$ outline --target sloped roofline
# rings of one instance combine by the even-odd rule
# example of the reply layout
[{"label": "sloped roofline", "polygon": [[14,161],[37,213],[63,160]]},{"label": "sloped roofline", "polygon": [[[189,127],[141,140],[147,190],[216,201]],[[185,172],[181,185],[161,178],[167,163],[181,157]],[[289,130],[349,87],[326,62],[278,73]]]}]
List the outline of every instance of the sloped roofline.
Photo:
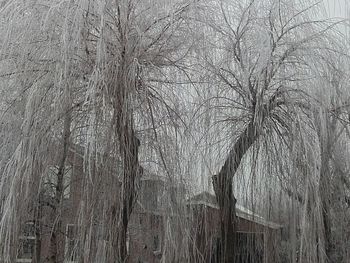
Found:
[{"label": "sloped roofline", "polygon": [[[279,229],[283,227],[282,225],[265,219],[264,217],[252,211],[245,207],[240,205],[236,205],[236,215],[241,218],[268,227],[272,229]],[[213,208],[214,209],[219,209],[219,205],[218,207],[215,197],[215,196],[207,191],[204,191],[194,196],[188,200],[188,204],[192,206],[193,205],[202,205]],[[210,197],[211,201],[203,200],[195,200],[197,196],[198,197],[202,195],[204,195]]]}]

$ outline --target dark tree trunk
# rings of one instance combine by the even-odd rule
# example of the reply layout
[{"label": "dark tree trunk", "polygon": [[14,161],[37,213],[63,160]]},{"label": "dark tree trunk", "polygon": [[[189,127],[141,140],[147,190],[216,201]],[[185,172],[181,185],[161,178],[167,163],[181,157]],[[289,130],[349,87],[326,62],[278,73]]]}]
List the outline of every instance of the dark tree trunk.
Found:
[{"label": "dark tree trunk", "polygon": [[[235,244],[236,221],[236,200],[232,188],[233,178],[244,156],[249,149],[259,137],[259,130],[262,129],[262,125],[267,116],[277,107],[285,103],[277,100],[277,93],[271,97],[268,102],[259,108],[260,114],[260,118],[256,120],[254,113],[253,117],[247,126],[242,132],[238,139],[235,143],[218,174],[213,176],[213,186],[219,207],[219,213],[221,225],[220,238],[220,243],[217,258],[219,258],[219,262],[226,263],[234,262],[235,253],[234,242]],[[256,105],[254,102],[253,111],[255,114],[257,110]]]},{"label": "dark tree trunk", "polygon": [[[143,173],[143,169],[140,164],[138,155],[139,153],[140,142],[135,133],[132,109],[128,110],[129,99],[130,93],[137,88],[138,80],[137,72],[130,72],[130,62],[127,55],[126,47],[123,47],[120,66],[117,70],[117,81],[111,84],[112,90],[111,94],[114,94],[113,108],[116,119],[116,131],[119,141],[119,152],[123,162],[123,178],[121,188],[120,206],[117,205],[113,208],[115,215],[111,214],[115,230],[117,233],[117,240],[112,235],[112,245],[111,262],[115,261],[124,263],[127,259],[127,248],[126,244],[127,238],[127,230],[134,204],[136,200],[138,192],[138,182]],[[126,37],[121,29],[120,33],[123,40]],[[131,79],[128,74],[135,75],[135,79]],[[117,253],[117,258],[113,257],[113,253]],[[117,220],[115,216],[120,215]],[[127,43],[126,38],[124,42]]]},{"label": "dark tree trunk", "polygon": [[329,262],[332,262],[332,238],[331,225],[330,204],[331,186],[330,177],[329,164],[329,160],[326,156],[325,158],[321,158],[322,161],[320,179],[319,190],[320,196],[321,194],[322,210],[323,223],[324,233],[325,250],[328,260],[329,258]]},{"label": "dark tree trunk", "polygon": [[136,200],[138,191],[138,182],[143,173],[143,169],[140,164],[138,156],[140,143],[138,138],[136,137],[132,121],[132,119],[126,123],[122,123],[122,121],[118,120],[119,127],[118,128],[118,133],[120,144],[120,152],[124,162],[124,168],[121,194],[121,215],[120,217],[121,221],[118,230],[118,255],[120,259],[120,262],[125,262],[127,258],[127,248],[126,244],[127,238],[127,230],[134,204]]},{"label": "dark tree trunk", "polygon": [[[332,194],[333,188],[332,190],[331,171],[330,162],[332,154],[332,149],[334,146],[335,140],[334,132],[336,132],[336,118],[331,119],[331,117],[327,112],[324,116],[320,116],[316,119],[317,127],[317,132],[320,140],[321,160],[320,180],[318,189],[322,205],[322,214],[324,234],[324,250],[326,254],[328,260],[327,262],[333,263],[333,254],[333,248],[332,233],[331,229],[332,225],[332,221],[330,211],[331,202]],[[321,126],[321,118],[325,118],[326,124],[326,129],[322,133]]]},{"label": "dark tree trunk", "polygon": [[332,189],[330,178],[331,175],[329,169],[329,160],[328,149],[322,152],[321,161],[322,162],[321,167],[320,179],[319,188],[319,193],[321,198],[322,206],[322,213],[324,233],[324,240],[325,252],[329,261],[328,262],[332,263],[332,239],[331,224],[330,205],[330,201]]},{"label": "dark tree trunk", "polygon": [[232,189],[232,179],[228,179],[223,176],[214,176],[213,181],[214,188],[216,193],[217,199],[220,204],[219,206],[220,226],[220,237],[218,247],[216,251],[218,253],[217,257],[219,260],[219,262],[234,262],[234,258],[235,254],[234,249],[234,243],[236,228],[236,217],[235,210],[236,200],[233,194]]},{"label": "dark tree trunk", "polygon": [[236,200],[232,188],[232,184],[233,178],[246,152],[258,138],[258,134],[254,126],[254,122],[252,120],[235,143],[219,173],[213,176],[213,185],[219,207],[219,213],[221,226],[220,233],[220,241],[218,253],[219,262],[227,263],[234,262],[235,254],[235,247],[234,249],[236,226]]}]

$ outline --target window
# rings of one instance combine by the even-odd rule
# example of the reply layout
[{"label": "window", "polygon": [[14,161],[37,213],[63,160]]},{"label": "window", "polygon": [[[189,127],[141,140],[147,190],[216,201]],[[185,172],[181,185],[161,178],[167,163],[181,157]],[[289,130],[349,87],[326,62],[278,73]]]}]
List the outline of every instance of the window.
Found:
[{"label": "window", "polygon": [[161,244],[159,234],[155,234],[153,237],[153,250],[156,254],[158,251],[158,254],[161,250]]},{"label": "window", "polygon": [[33,222],[26,222],[23,227],[22,231],[22,235],[20,235],[19,240],[19,247],[16,262],[25,262],[27,263],[32,262],[33,254],[34,256],[35,246],[35,226]]},{"label": "window", "polygon": [[163,189],[165,188],[161,186],[158,187],[157,198],[157,205],[156,209],[160,210],[165,208],[165,207],[166,201],[167,203],[166,196],[167,192]]},{"label": "window", "polygon": [[108,229],[106,229],[107,227],[102,224],[97,224],[96,226],[95,224],[96,230],[96,239],[99,240],[105,240],[107,239],[107,235],[106,230]]},{"label": "window", "polygon": [[143,181],[142,192],[142,197],[141,201],[143,206],[148,210],[156,210],[157,208],[157,194],[158,196],[157,185],[152,181]]},{"label": "window", "polygon": [[[51,197],[55,197],[56,189],[58,178],[58,166],[50,166],[48,170],[48,174],[45,178],[44,185],[45,192]],[[70,195],[70,189],[72,174],[72,166],[68,165],[70,166],[65,166],[63,180],[63,198],[65,199],[69,199]]]},{"label": "window", "polygon": [[66,227],[66,232],[65,251],[65,261],[66,263],[70,263],[77,262],[77,253],[78,249],[77,234],[77,226],[72,224],[67,224]]},{"label": "window", "polygon": [[152,214],[151,215],[150,221],[151,227],[152,228],[158,228],[160,225],[160,216]]},{"label": "window", "polygon": [[130,240],[129,231],[127,231],[126,242],[126,249],[127,255],[129,255],[130,247]]}]

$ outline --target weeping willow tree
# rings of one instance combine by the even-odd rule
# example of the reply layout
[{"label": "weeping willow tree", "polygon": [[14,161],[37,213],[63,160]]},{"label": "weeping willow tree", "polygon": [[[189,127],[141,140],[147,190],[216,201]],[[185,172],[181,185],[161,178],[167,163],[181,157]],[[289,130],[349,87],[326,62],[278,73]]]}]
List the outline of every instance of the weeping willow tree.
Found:
[{"label": "weeping willow tree", "polygon": [[[292,146],[294,139],[304,142],[297,146],[301,152],[311,152],[312,147],[317,147],[318,143],[310,144],[305,137],[315,137],[314,132],[308,128],[315,103],[314,98],[315,80],[319,79],[323,66],[336,67],[336,61],[344,48],[336,45],[333,32],[335,25],[325,20],[317,20],[317,3],[305,3],[301,1],[244,1],[226,2],[221,0],[210,18],[204,21],[213,32],[214,48],[209,48],[210,55],[204,57],[207,67],[211,70],[216,82],[221,84],[212,100],[216,103],[215,107],[219,113],[219,122],[226,126],[222,128],[230,139],[228,150],[224,163],[213,177],[213,184],[220,211],[221,227],[219,249],[219,262],[234,262],[235,258],[234,248],[236,227],[236,214],[235,210],[236,200],[233,190],[233,180],[242,161],[247,153],[253,151],[258,154],[263,144],[267,148],[274,148],[276,144],[285,145],[284,151],[268,151],[265,158],[275,161],[275,167],[280,162],[282,153]],[[320,226],[311,227],[310,231],[318,232],[326,241],[315,238],[319,250],[316,256],[306,253],[307,262],[324,262],[327,258],[322,251],[329,250],[327,238],[329,226],[325,220]],[[305,165],[304,174],[317,173],[316,165],[319,156],[315,155]],[[314,216],[319,217],[326,216],[329,204],[323,202]],[[321,174],[326,171],[321,170],[320,188],[325,187],[328,176]],[[312,202],[317,202],[317,198],[325,199],[317,193]],[[322,152],[330,147],[321,144]],[[326,153],[321,153],[321,163]],[[316,190],[314,186],[310,191],[314,194]]]},{"label": "weeping willow tree", "polygon": [[[83,262],[128,262],[127,239],[134,210],[138,201],[141,181],[149,171],[166,175],[171,185],[167,190],[171,197],[162,224],[164,231],[162,262],[209,261],[203,257],[191,257],[189,248],[194,239],[190,232],[190,217],[185,202],[186,195],[175,188],[191,173],[194,181],[190,188],[197,189],[198,172],[214,174],[212,183],[219,208],[220,228],[219,241],[209,250],[219,262],[235,262],[236,249],[236,203],[246,197],[251,204],[260,198],[260,211],[266,211],[266,217],[284,218],[290,225],[290,245],[287,252],[289,262],[322,262],[344,260],[349,252],[344,244],[342,254],[335,249],[342,230],[334,225],[347,225],[346,214],[341,218],[337,216],[349,202],[348,166],[339,161],[348,157],[348,147],[343,145],[349,138],[346,118],[348,114],[347,73],[348,57],[335,23],[318,19],[319,5],[299,0],[182,2],[172,1],[53,1],[3,1],[0,5],[1,33],[0,72],[2,123],[1,131],[0,226],[0,261],[15,262],[18,253],[23,222],[30,220],[34,227],[36,240],[34,262],[78,261]],[[67,254],[61,241],[68,237],[66,224],[76,224],[74,249]],[[287,205],[279,210],[266,202],[272,194],[277,201],[279,194]],[[79,193],[79,199],[68,204],[65,196],[67,187]],[[66,177],[71,170],[78,176],[67,184]],[[42,243],[46,243],[49,248],[45,256],[41,251]],[[242,186],[253,180],[249,190]],[[48,173],[55,178],[48,182]],[[67,213],[74,219],[67,221]],[[349,238],[341,236],[345,244]]]},{"label": "weeping willow tree", "polygon": [[[24,1],[5,2],[1,9],[1,14],[5,19],[2,30],[6,37],[2,44],[2,57],[8,67],[2,67],[4,82],[13,89],[15,94],[25,107],[21,129],[20,142],[7,162],[1,180],[1,248],[5,262],[15,262],[20,231],[18,227],[27,218],[32,210],[36,213],[49,208],[49,218],[45,219],[40,216],[33,221],[38,232],[44,225],[48,228],[49,242],[49,251],[44,260],[54,263],[62,260],[60,241],[64,235],[63,222],[66,211],[64,197],[65,188],[64,175],[73,158],[85,175],[79,185],[83,191],[75,216],[79,226],[79,250],[73,258],[99,262],[97,234],[107,236],[108,245],[103,256],[109,262],[125,262],[127,257],[127,231],[130,218],[138,194],[139,182],[144,170],[140,160],[140,147],[142,143],[138,136],[146,137],[147,133],[139,133],[138,128],[153,130],[153,137],[157,137],[157,117],[153,112],[156,105],[163,105],[166,112],[172,111],[164,96],[163,86],[156,83],[165,75],[164,68],[181,69],[179,60],[186,54],[184,16],[191,6],[183,3],[140,3],[136,1]],[[40,200],[49,167],[56,163],[57,167],[52,198],[48,201]],[[36,243],[36,262],[40,262],[40,244]],[[90,253],[83,253],[85,248]]]}]

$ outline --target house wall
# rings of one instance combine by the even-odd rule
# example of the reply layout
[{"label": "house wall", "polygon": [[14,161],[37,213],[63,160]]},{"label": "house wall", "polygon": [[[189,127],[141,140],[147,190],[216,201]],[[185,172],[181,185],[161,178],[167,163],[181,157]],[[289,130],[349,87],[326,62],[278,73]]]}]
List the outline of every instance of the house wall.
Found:
[{"label": "house wall", "polygon": [[[166,262],[186,262],[183,255],[174,254],[172,246],[183,247],[187,252],[188,248],[184,235],[181,230],[182,222],[178,215],[174,214],[174,210],[170,205],[176,203],[180,196],[184,191],[178,190],[176,186],[170,184],[163,179],[149,177],[145,180],[141,180],[141,187],[139,195],[139,199],[134,209],[128,229],[130,240],[130,251],[129,262],[136,263],[146,262],[149,263],[156,263],[161,262],[162,257],[166,257]],[[165,242],[165,235],[169,235],[166,239],[171,242]],[[180,208],[182,204],[177,203]]]},{"label": "house wall", "polygon": [[163,215],[165,207],[164,206],[164,201],[160,197],[164,195],[165,189],[165,183],[161,180],[149,178],[148,180],[141,180],[141,187],[138,200],[131,217],[128,228],[129,242],[129,255],[128,262],[133,263],[139,263],[143,262],[152,263],[159,263],[162,255],[162,245],[164,238],[164,226],[163,221],[164,219]]},{"label": "house wall", "polygon": [[203,205],[199,205],[189,208],[193,210],[192,218],[193,226],[191,230],[191,236],[194,238],[190,244],[190,254],[192,262],[210,262],[213,260],[212,257],[215,253],[214,252],[218,234],[220,229],[219,219],[217,211],[210,207],[206,207]]},{"label": "house wall", "polygon": [[[128,251],[129,249],[128,263],[139,263],[143,262],[152,263],[159,263],[162,253],[162,244],[164,239],[163,216],[158,212],[164,210],[163,203],[157,196],[161,194],[164,189],[164,182],[160,181],[146,180],[142,182],[142,188],[139,194],[139,206],[137,203],[131,217],[128,229]],[[62,210],[62,218],[61,235],[57,238],[58,258],[58,262],[63,262],[64,260],[66,245],[66,237],[65,233],[67,224],[75,224],[77,217],[77,213],[83,192],[81,186],[83,174],[82,165],[82,159],[72,158],[75,156],[70,156],[69,160],[73,168],[73,172],[71,188],[71,194],[69,199],[65,199]],[[41,258],[44,259],[49,255],[49,242],[51,233],[50,218],[48,218],[50,212],[50,208],[46,208],[42,211],[44,224],[49,224],[42,232],[41,239]]]},{"label": "house wall", "polygon": [[[165,231],[164,227],[165,219],[165,214],[169,215],[168,207],[170,203],[171,196],[165,194],[169,192],[164,181],[158,180],[145,180],[141,182],[141,191],[139,195],[139,202],[137,203],[129,223],[128,234],[129,252],[128,263],[139,263],[143,262],[154,263],[161,262],[161,258],[164,252],[164,245]],[[220,229],[220,221],[217,209],[203,205],[195,205],[189,207],[192,217],[188,219],[192,226],[190,236],[189,245],[184,249],[189,249],[189,254],[191,258],[191,262],[212,262],[215,251]],[[61,233],[57,239],[58,255],[58,262],[63,262],[65,253],[66,243],[66,238],[65,233],[67,224],[74,224],[77,218],[77,213],[83,192],[81,187],[83,178],[82,159],[70,153],[68,161],[73,167],[72,179],[70,189],[70,197],[64,200],[61,213],[62,219]],[[264,263],[272,263],[277,262],[274,247],[276,240],[276,236],[274,231],[263,226],[242,218],[238,218],[237,229],[240,232],[255,233],[264,233]],[[44,224],[41,239],[41,258],[44,259],[49,255],[49,242],[52,228],[49,223],[52,221],[48,217],[51,208],[46,207],[42,212]],[[47,222],[48,226],[44,227]]]},{"label": "house wall", "polygon": [[[80,202],[82,198],[82,193],[81,188],[83,177],[83,167],[82,158],[78,156],[71,152],[68,152],[67,165],[72,166],[72,172],[70,185],[69,198],[63,199],[60,213],[61,217],[61,221],[60,232],[57,238],[57,248],[58,254],[57,263],[64,262],[65,253],[66,247],[66,235],[67,225],[72,225],[76,224],[77,214]],[[48,206],[44,206],[42,210],[42,215],[41,248],[41,258],[43,263],[48,262],[48,255],[50,255],[49,247],[52,230],[52,218],[50,218],[50,214],[52,213],[52,209]],[[53,165],[58,162],[53,161]]]},{"label": "house wall", "polygon": [[147,212],[143,213],[134,213],[131,219],[128,230],[129,238],[129,254],[128,263],[139,263],[143,262],[152,263],[156,263],[160,262],[162,248],[163,238],[164,240],[163,216],[154,214],[152,213]]},{"label": "house wall", "polygon": [[[218,209],[200,204],[202,205],[192,205],[193,213],[192,219],[193,225],[191,232],[193,238],[190,248],[192,257],[190,262],[216,262],[214,256],[216,252],[215,249],[220,229],[220,222]],[[261,254],[262,262],[267,263],[277,263],[278,261],[277,255],[274,248],[276,244],[277,230],[272,229],[248,220],[243,218],[237,217],[237,233],[250,233],[256,235],[255,241],[255,246],[261,248],[263,255]],[[238,263],[257,263],[254,261],[249,261],[248,259]],[[238,245],[242,245],[242,241],[237,240]]]},{"label": "house wall", "polygon": [[[73,170],[71,177],[72,181],[70,185],[70,193],[69,198],[65,198],[60,207],[61,221],[60,232],[57,238],[58,257],[57,262],[63,262],[65,249],[65,232],[67,224],[74,224],[75,219],[78,206],[81,199],[81,195],[82,191],[80,190],[82,175],[83,177],[82,166],[82,158],[69,151],[66,165],[71,165]],[[25,227],[24,225],[35,220],[37,220],[41,223],[36,226],[41,228],[31,234],[30,238],[34,240],[33,242],[39,245],[40,255],[40,262],[47,262],[49,254],[50,256],[49,249],[50,239],[52,232],[52,223],[53,219],[49,217],[52,215],[52,209],[50,205],[54,201],[49,199],[54,197],[45,194],[44,196],[41,192],[41,205],[36,203],[30,204],[33,206],[27,209],[28,214],[21,215],[21,224],[20,229]],[[47,166],[56,166],[59,162],[59,157],[54,155],[48,156],[47,164],[43,168],[47,169]],[[31,262],[30,258],[17,258],[13,262]],[[19,233],[19,241],[27,239],[23,233]],[[40,206],[39,218],[35,214]],[[33,258],[35,251],[33,246]],[[60,152],[58,148],[56,152]]]}]

